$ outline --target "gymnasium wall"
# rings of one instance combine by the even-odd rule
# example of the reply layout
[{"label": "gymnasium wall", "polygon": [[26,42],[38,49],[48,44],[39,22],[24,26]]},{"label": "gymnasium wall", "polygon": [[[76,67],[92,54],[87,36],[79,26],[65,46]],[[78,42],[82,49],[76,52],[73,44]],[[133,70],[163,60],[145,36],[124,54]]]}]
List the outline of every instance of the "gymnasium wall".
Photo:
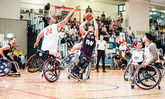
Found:
[{"label": "gymnasium wall", "polygon": [[67,7],[73,7],[77,5],[80,5],[81,10],[81,14],[82,18],[80,19],[83,19],[83,15],[85,14],[85,11],[88,5],[90,5],[90,6],[93,10],[93,11],[96,15],[97,17],[99,14],[99,17],[102,13],[102,11],[105,11],[105,15],[110,16],[113,18],[116,18],[118,13],[118,6],[114,4],[105,3],[103,2],[99,2],[87,0],[21,0],[21,8],[26,8],[39,9],[43,9],[45,5],[49,2],[51,5],[51,9],[54,13],[55,9],[54,6],[61,6],[63,5]]},{"label": "gymnasium wall", "polygon": [[20,17],[20,8],[21,0],[0,0],[0,18],[15,19],[19,19]]},{"label": "gymnasium wall", "polygon": [[[1,19],[0,17],[0,34],[5,34],[5,36],[9,33],[11,34],[12,33],[14,34],[14,38],[15,36],[17,40],[16,43],[18,45],[19,45],[21,50],[23,51],[24,55],[27,55],[27,23],[28,22],[24,21],[9,19]],[[6,40],[6,37],[5,38]]]},{"label": "gymnasium wall", "polygon": [[128,7],[129,5],[128,10],[128,21],[130,22],[128,22],[130,26],[132,26],[133,29],[139,33],[143,33],[142,34],[146,32],[149,32],[149,0],[129,0],[128,5],[129,3]]}]

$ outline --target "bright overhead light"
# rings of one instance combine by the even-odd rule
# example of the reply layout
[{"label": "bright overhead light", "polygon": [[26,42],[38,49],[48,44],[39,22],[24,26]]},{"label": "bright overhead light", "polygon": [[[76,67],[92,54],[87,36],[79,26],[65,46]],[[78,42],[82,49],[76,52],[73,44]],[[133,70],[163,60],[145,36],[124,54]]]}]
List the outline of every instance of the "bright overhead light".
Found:
[{"label": "bright overhead light", "polygon": [[153,8],[150,10],[154,11],[157,9]]},{"label": "bright overhead light", "polygon": [[89,1],[93,1],[95,0],[91,0]]},{"label": "bright overhead light", "polygon": [[14,35],[13,33],[7,33],[6,36],[7,38],[11,38],[15,36]]}]

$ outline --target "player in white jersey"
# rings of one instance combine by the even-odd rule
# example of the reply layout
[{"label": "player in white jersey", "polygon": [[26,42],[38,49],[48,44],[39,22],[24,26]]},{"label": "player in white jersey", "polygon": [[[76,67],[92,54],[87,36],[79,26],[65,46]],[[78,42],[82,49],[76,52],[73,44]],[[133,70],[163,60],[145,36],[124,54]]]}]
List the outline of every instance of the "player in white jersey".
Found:
[{"label": "player in white jersey", "polygon": [[53,24],[55,23],[55,19],[52,17],[49,22],[51,25],[50,25],[43,29],[37,37],[36,44],[35,42],[34,47],[38,46],[39,42],[42,36],[43,37],[44,35],[44,38],[41,50],[45,51],[48,50],[50,54],[54,55],[54,57],[57,51],[58,45],[59,34],[58,34],[61,28],[66,25],[69,20],[73,15],[79,8],[81,6],[76,6],[63,21],[59,22],[61,23]]},{"label": "player in white jersey", "polygon": [[145,58],[142,64],[143,67],[145,67],[156,62],[158,59],[158,54],[156,48],[156,47],[152,41],[153,39],[152,35],[148,33],[146,33],[143,39],[143,41],[145,44],[145,53],[144,51]]},{"label": "player in white jersey", "polygon": [[128,64],[131,64],[132,68],[132,75],[133,77],[134,72],[138,65],[141,65],[143,61],[144,57],[144,52],[141,50],[143,45],[142,46],[142,42],[138,42],[137,47],[138,48],[134,50],[132,54],[132,56]]}]

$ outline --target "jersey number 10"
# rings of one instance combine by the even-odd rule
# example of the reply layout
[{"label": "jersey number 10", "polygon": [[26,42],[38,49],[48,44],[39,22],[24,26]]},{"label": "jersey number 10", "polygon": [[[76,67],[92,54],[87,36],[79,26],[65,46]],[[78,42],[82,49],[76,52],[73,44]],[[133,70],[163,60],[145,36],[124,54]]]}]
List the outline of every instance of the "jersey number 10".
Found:
[{"label": "jersey number 10", "polygon": [[46,29],[46,35],[51,34],[52,34],[52,28],[48,29]]}]

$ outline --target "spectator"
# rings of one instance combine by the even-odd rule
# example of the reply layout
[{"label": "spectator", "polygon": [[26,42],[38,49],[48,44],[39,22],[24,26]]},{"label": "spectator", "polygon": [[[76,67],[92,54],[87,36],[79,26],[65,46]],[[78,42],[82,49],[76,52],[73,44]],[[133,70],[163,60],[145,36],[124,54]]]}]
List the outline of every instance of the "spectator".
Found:
[{"label": "spectator", "polygon": [[125,34],[123,28],[122,31],[120,33],[120,42],[124,42],[123,41],[125,38]]},{"label": "spectator", "polygon": [[121,50],[126,50],[127,48],[127,46],[125,42],[122,42],[119,48]]},{"label": "spectator", "polygon": [[127,66],[127,60],[126,51],[127,50],[123,49],[120,51],[120,55],[122,62],[122,67]]},{"label": "spectator", "polygon": [[74,35],[78,35],[78,32],[75,25],[73,25],[73,29],[72,27],[71,31]]},{"label": "spectator", "polygon": [[50,18],[46,16],[48,15],[44,14],[44,17],[42,19],[44,23],[44,28],[48,26],[49,24],[49,22]]},{"label": "spectator", "polygon": [[101,22],[99,15],[96,20],[99,25],[100,20]]},{"label": "spectator", "polygon": [[110,19],[110,15],[107,19],[107,25],[109,26],[111,24],[112,20]]},{"label": "spectator", "polygon": [[102,28],[101,35],[105,35],[103,36],[107,35],[106,25],[105,24]]},{"label": "spectator", "polygon": [[113,28],[113,22],[111,22],[109,26],[112,30]]},{"label": "spectator", "polygon": [[114,36],[112,35],[111,34],[109,38],[110,48],[114,48],[115,46],[114,40]]},{"label": "spectator", "polygon": [[22,52],[17,44],[16,48],[13,53],[13,57],[15,61],[19,63],[20,69],[22,68],[23,70],[25,67],[25,59]]},{"label": "spectator", "polygon": [[132,48],[136,48],[137,46],[137,40],[134,40],[133,44],[132,42]]},{"label": "spectator", "polygon": [[122,29],[121,22],[118,18],[117,23],[118,29],[121,33],[122,31]]},{"label": "spectator", "polygon": [[75,38],[73,34],[71,37],[71,38],[70,42],[69,40],[70,46],[71,49],[73,47],[75,43]]},{"label": "spectator", "polygon": [[[132,30],[131,26],[130,25],[127,29],[129,36],[131,36],[133,31]],[[132,40],[132,37],[131,38]]]},{"label": "spectator", "polygon": [[90,12],[91,14],[92,12],[92,10],[88,4],[88,8],[86,9],[86,13]]},{"label": "spectator", "polygon": [[120,67],[122,63],[121,62],[121,58],[118,51],[117,53],[116,51],[116,55],[114,56],[113,57],[114,64],[113,65],[117,64],[116,65],[118,70],[120,69],[119,65]]},{"label": "spectator", "polygon": [[113,31],[111,27],[109,27],[107,32],[109,32],[107,33],[111,36],[113,33]]},{"label": "spectator", "polygon": [[57,52],[55,56],[59,59],[62,60],[60,51],[59,50],[58,48],[57,51]]},{"label": "spectator", "polygon": [[59,33],[59,38],[64,38],[65,31],[64,28],[61,28],[60,32]]},{"label": "spectator", "polygon": [[116,47],[118,47],[119,49],[120,43],[120,36],[117,36],[116,39]]},{"label": "spectator", "polygon": [[68,24],[68,25],[65,30],[69,32],[69,33],[72,32],[71,29],[71,24]]},{"label": "spectator", "polygon": [[104,10],[101,16],[103,20],[105,17]]},{"label": "spectator", "polygon": [[50,3],[47,3],[47,5],[45,5],[44,10],[45,10],[44,12],[47,16],[49,13],[50,7]]},{"label": "spectator", "polygon": [[[113,20],[113,27],[116,31],[118,28],[117,24],[115,20]],[[120,31],[119,30],[119,32],[120,32]]]},{"label": "spectator", "polygon": [[64,34],[64,38],[62,38],[61,43],[63,44],[67,44],[68,43],[67,34]]},{"label": "spectator", "polygon": [[120,13],[119,19],[122,24],[124,20],[123,17],[122,13]]}]

